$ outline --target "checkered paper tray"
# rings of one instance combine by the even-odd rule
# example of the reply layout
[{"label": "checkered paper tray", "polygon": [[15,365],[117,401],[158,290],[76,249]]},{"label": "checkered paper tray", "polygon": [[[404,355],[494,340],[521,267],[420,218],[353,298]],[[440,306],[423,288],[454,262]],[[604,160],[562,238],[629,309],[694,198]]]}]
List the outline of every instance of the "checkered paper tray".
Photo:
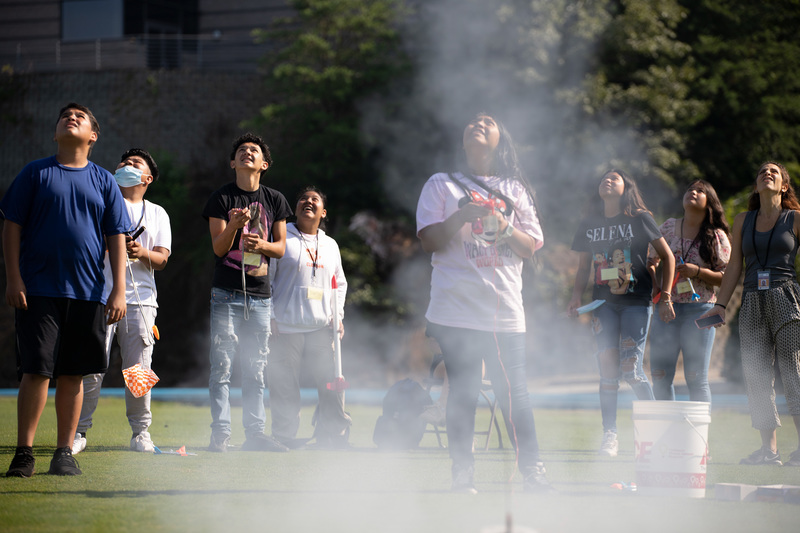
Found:
[{"label": "checkered paper tray", "polygon": [[152,388],[159,380],[158,376],[150,368],[143,368],[141,364],[137,364],[122,371],[125,383],[127,387],[135,397],[139,398],[149,392]]}]

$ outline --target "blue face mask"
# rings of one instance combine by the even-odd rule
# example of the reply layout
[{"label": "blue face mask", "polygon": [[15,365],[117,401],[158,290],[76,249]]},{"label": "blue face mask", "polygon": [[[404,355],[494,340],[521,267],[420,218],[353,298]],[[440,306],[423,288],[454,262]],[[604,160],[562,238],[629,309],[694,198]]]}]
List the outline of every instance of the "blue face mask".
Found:
[{"label": "blue face mask", "polygon": [[120,187],[132,187],[142,184],[142,179],[143,171],[132,166],[127,165],[116,170],[114,177]]}]

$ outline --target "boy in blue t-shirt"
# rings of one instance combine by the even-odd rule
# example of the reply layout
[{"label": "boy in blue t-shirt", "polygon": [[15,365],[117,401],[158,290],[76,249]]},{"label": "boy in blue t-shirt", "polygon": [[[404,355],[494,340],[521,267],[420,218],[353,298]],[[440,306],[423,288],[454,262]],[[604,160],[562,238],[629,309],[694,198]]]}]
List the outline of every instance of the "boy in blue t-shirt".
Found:
[{"label": "boy in blue t-shirt", "polygon": [[[15,317],[18,371],[21,380],[18,396],[18,440],[15,455],[6,476],[11,477],[30,477],[34,472],[35,461],[32,448],[38,423],[46,402],[50,379],[56,379],[57,447],[50,464],[50,475],[78,475],[82,473],[71,452],[82,401],[82,375],[107,371],[108,361],[104,346],[106,324],[115,323],[125,316],[125,232],[129,223],[122,196],[111,174],[87,159],[99,133],[98,123],[89,108],[71,102],[60,111],[54,138],[58,146],[56,155],[29,163],[14,180],[0,203],[0,218],[4,219],[3,244],[7,280],[6,302],[16,308]],[[107,299],[103,297],[104,280],[103,267],[106,247],[108,248],[114,286]]]}]

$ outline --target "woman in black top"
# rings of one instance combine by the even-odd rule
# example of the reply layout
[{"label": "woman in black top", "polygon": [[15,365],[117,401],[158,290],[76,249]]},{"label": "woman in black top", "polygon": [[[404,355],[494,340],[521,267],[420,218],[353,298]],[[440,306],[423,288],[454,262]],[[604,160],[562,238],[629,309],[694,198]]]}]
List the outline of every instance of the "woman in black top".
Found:
[{"label": "woman in black top", "polygon": [[[714,327],[722,326],[727,315],[727,305],[741,274],[743,259],[745,263],[744,291],[739,321],[742,361],[753,427],[761,433],[762,447],[741,461],[743,465],[782,465],[777,447],[776,429],[780,424],[775,402],[773,362],[777,356],[788,406],[800,439],[800,291],[794,266],[800,240],[800,205],[794,193],[788,171],[780,163],[766,162],[759,169],[747,212],[736,215],[732,237],[731,259],[723,277],[716,305],[703,316],[719,315],[723,321]],[[791,454],[785,466],[800,466],[800,448]]]}]

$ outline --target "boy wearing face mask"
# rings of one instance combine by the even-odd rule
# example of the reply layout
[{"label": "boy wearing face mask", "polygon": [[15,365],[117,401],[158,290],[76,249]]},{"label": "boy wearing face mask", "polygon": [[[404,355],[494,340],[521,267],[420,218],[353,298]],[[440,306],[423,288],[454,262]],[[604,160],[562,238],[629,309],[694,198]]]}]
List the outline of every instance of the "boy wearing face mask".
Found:
[{"label": "boy wearing face mask", "polygon": [[[155,321],[157,313],[157,295],[154,272],[162,270],[166,267],[171,248],[171,231],[169,218],[163,207],[143,199],[149,185],[158,179],[159,170],[151,155],[145,150],[133,148],[123,154],[114,176],[123,197],[130,224],[126,229],[126,242],[127,258],[125,268],[125,294],[127,306],[127,316],[118,323],[108,326],[106,332],[106,353],[110,354],[112,343],[115,337],[119,346],[123,370],[139,363],[145,369],[151,369],[153,349],[156,338]],[[132,430],[130,449],[139,452],[154,452],[154,444],[148,431],[152,418],[150,407],[150,391],[136,398],[127,387],[125,391],[127,417]],[[73,455],[82,452],[87,444],[86,433],[92,426],[92,417],[97,405],[104,373],[97,373],[83,376],[84,398],[77,430],[72,446]],[[111,290],[107,283],[106,291]]]},{"label": "boy wearing face mask", "polygon": [[[99,125],[91,111],[83,105],[70,103],[60,110],[55,129],[56,155],[30,163],[19,173],[0,202],[0,216],[3,220],[3,249],[6,271],[6,302],[15,308],[15,319],[18,371],[20,378],[17,407],[17,447],[6,477],[29,478],[35,473],[34,440],[40,418],[46,404],[51,380],[56,382],[55,404],[57,427],[56,448],[48,472],[53,475],[80,475],[82,471],[70,452],[82,399],[82,376],[94,372],[105,372],[109,363],[104,350],[105,325],[117,322],[125,316],[124,261],[125,252],[124,235],[128,222],[122,196],[110,173],[87,159],[99,135]],[[104,274],[102,268],[107,245],[113,282],[112,292],[104,294]]]}]

